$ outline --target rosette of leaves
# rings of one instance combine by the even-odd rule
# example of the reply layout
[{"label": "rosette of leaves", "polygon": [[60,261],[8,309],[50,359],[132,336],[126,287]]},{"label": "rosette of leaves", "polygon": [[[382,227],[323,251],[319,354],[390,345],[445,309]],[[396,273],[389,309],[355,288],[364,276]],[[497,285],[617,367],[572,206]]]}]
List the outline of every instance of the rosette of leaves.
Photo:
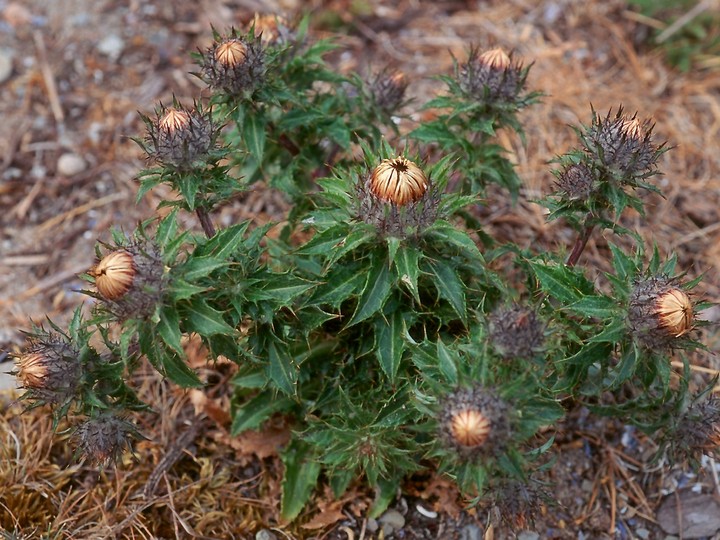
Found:
[{"label": "rosette of leaves", "polygon": [[[448,157],[426,168],[427,189],[418,199],[401,206],[375,200],[377,213],[362,212],[363,201],[376,196],[366,190],[368,175],[385,159],[404,166],[406,157],[396,158],[392,149],[385,144],[380,153],[366,149],[366,164],[349,168],[336,168],[332,177],[321,179],[316,209],[301,222],[313,236],[285,257],[307,281],[317,283],[293,306],[293,326],[259,332],[250,340],[260,345],[255,354],[266,357],[275,368],[266,371],[258,364],[245,364],[234,382],[238,386],[233,432],[257,427],[274,412],[292,413],[299,435],[289,449],[297,466],[287,468],[286,488],[296,484],[300,475],[312,486],[320,471],[310,463],[321,463],[336,490],[341,493],[352,479],[362,477],[384,493],[421,464],[411,408],[413,386],[420,372],[412,360],[411,347],[428,340],[454,339],[469,332],[472,311],[483,302],[494,303],[504,285],[489,269],[473,237],[453,224],[454,214],[476,197],[442,193],[454,158]],[[284,516],[292,516],[305,502],[295,497],[292,509],[284,509]],[[380,226],[383,219],[395,220],[397,227]],[[305,478],[310,470],[317,472],[314,478]]]}]

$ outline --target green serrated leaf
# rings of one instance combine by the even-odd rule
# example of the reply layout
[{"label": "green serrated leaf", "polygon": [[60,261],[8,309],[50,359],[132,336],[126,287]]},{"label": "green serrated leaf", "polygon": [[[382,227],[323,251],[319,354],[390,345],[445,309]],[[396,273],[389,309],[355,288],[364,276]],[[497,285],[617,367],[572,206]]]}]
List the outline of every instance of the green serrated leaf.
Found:
[{"label": "green serrated leaf", "polygon": [[389,294],[392,284],[391,275],[386,262],[376,258],[374,267],[368,275],[355,312],[348,326],[352,326],[370,317],[382,308]]},{"label": "green serrated leaf", "polygon": [[214,270],[228,265],[228,262],[220,258],[208,256],[192,257],[181,266],[177,267],[177,271],[181,274],[184,280],[191,282],[209,276]]},{"label": "green serrated leaf", "polygon": [[244,140],[249,152],[254,158],[257,163],[262,163],[264,155],[266,139],[266,121],[264,117],[259,114],[251,114],[244,118],[243,130]]},{"label": "green serrated leaf", "polygon": [[584,279],[579,277],[572,268],[564,265],[558,265],[552,266],[535,262],[530,262],[531,266],[540,282],[543,291],[565,303],[570,304],[579,301],[582,297],[585,291],[580,288],[581,283],[587,290],[587,283]]},{"label": "green serrated leaf", "polygon": [[463,284],[453,268],[445,262],[436,260],[437,261],[428,261],[429,270],[434,276],[434,284],[441,298],[447,300],[451,305],[463,323],[467,323],[467,317],[465,296]]},{"label": "green serrated leaf", "polygon": [[448,222],[443,220],[438,220],[432,226],[428,228],[425,234],[430,237],[435,239],[446,245],[452,245],[460,249],[468,257],[477,259],[479,263],[484,265],[484,259],[479,249],[473,240],[464,232],[458,229]]},{"label": "green serrated leaf", "polygon": [[168,347],[178,354],[184,357],[184,351],[181,344],[182,333],[180,329],[180,325],[178,312],[171,306],[163,306],[160,311],[160,317],[157,326],[158,333]]},{"label": "green serrated leaf", "polygon": [[223,313],[211,307],[202,299],[196,298],[189,302],[186,312],[184,313],[184,317],[187,323],[187,331],[192,331],[196,332],[202,336],[208,337],[217,334],[232,335],[236,332],[232,327],[225,322],[223,318]]},{"label": "green serrated leaf", "polygon": [[448,382],[454,386],[458,384],[458,373],[455,361],[449,350],[441,340],[437,340],[437,354],[439,369]]},{"label": "green serrated leaf", "polygon": [[399,282],[409,289],[416,302],[420,305],[420,299],[418,287],[418,283],[420,251],[412,246],[402,245],[393,259],[395,266]]},{"label": "green serrated leaf", "polygon": [[298,516],[307,503],[312,492],[317,483],[321,468],[320,464],[311,447],[303,443],[295,442],[286,449],[281,456],[285,469],[282,486],[281,509],[280,516],[283,521],[290,522]]},{"label": "green serrated leaf", "polygon": [[298,377],[298,369],[293,360],[285,348],[279,349],[276,343],[272,341],[268,344],[267,350],[269,363],[268,366],[268,375],[278,388],[287,395],[295,395],[295,387]]},{"label": "green serrated leaf", "polygon": [[176,217],[178,212],[178,208],[174,208],[166,217],[162,219],[158,226],[155,237],[155,240],[160,247],[163,248],[177,235],[178,226]]},{"label": "green serrated leaf", "polygon": [[381,367],[383,371],[391,383],[394,382],[403,354],[405,347],[405,343],[403,338],[404,332],[404,323],[400,312],[396,311],[386,319],[378,318],[376,325],[376,354]]},{"label": "green serrated leaf", "polygon": [[199,294],[206,292],[209,288],[199,286],[189,283],[185,280],[176,278],[172,280],[170,287],[172,298],[176,301],[185,300]]},{"label": "green serrated leaf", "polygon": [[616,299],[603,296],[586,296],[566,307],[581,315],[588,317],[592,317],[600,319],[606,319],[611,317],[617,313],[618,309],[618,303]]},{"label": "green serrated leaf", "polygon": [[264,422],[277,412],[290,409],[292,401],[287,398],[277,396],[275,392],[270,391],[266,391],[259,394],[235,410],[233,414],[233,420],[231,430],[231,435],[236,436],[243,431],[260,428]]}]

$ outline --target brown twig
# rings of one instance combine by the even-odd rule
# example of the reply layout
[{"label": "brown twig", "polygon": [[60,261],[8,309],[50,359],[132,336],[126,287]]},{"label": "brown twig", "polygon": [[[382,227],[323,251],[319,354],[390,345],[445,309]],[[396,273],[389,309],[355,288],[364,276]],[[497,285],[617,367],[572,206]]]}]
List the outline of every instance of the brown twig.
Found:
[{"label": "brown twig", "polygon": [[196,209],[196,213],[204,232],[209,239],[215,236],[216,232],[215,228],[211,220],[208,212],[206,208],[202,206],[198,206]]}]

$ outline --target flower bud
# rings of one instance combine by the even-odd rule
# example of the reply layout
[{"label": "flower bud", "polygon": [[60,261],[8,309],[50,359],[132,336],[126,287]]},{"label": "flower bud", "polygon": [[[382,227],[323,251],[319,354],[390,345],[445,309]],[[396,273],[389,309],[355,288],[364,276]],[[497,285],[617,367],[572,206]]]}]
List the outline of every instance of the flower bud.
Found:
[{"label": "flower bud", "polygon": [[117,300],[129,291],[132,285],[136,273],[133,256],[127,251],[123,250],[119,250],[110,253],[103,258],[100,263],[90,270],[89,274],[95,278],[95,284],[100,295],[107,300]]},{"label": "flower bud", "polygon": [[163,286],[164,266],[158,248],[154,244],[143,241],[136,241],[109,253],[94,267],[88,272],[95,280],[96,288],[106,307],[121,320],[132,318],[145,318],[152,315],[162,296]]},{"label": "flower bud", "polygon": [[422,198],[428,188],[428,181],[423,171],[414,163],[401,156],[396,158],[383,160],[372,172],[370,176],[369,186],[372,193],[380,200],[396,206],[403,206],[409,203],[415,202]]},{"label": "flower bud", "polygon": [[503,358],[512,359],[529,360],[536,356],[543,346],[544,340],[544,326],[538,319],[536,313],[528,308],[517,305],[513,305],[508,308],[499,308],[489,316],[489,330],[490,340],[494,348]]},{"label": "flower bud", "polygon": [[686,334],[692,329],[694,317],[693,306],[688,295],[683,291],[679,289],[670,289],[657,298],[656,310],[658,317],[660,326],[665,329],[668,333],[674,337],[680,337]]},{"label": "flower bud", "polygon": [[633,336],[645,347],[651,349],[659,349],[671,347],[681,338],[689,333],[693,329],[694,313],[693,306],[687,293],[677,286],[674,279],[661,276],[646,279],[636,283],[630,296],[628,314],[628,323]]},{"label": "flower bud", "polygon": [[133,438],[139,437],[134,425],[111,413],[103,413],[80,424],[75,431],[74,436],[79,451],[90,463],[104,465],[118,459],[126,448],[130,448]]},{"label": "flower bud", "polygon": [[388,113],[394,113],[402,104],[408,84],[406,77],[402,72],[383,70],[372,83],[370,90],[377,106],[384,111]]},{"label": "flower bud", "polygon": [[654,167],[661,153],[661,149],[652,142],[652,127],[649,120],[641,122],[635,116],[629,117],[623,116],[623,109],[619,108],[614,118],[609,114],[603,118],[596,114],[591,126],[583,137],[586,151],[600,164],[625,176],[621,181],[629,182],[635,177],[644,177]]},{"label": "flower bud", "polygon": [[16,373],[18,381],[22,387],[28,390],[27,397],[38,399],[50,403],[63,403],[73,396],[79,384],[82,370],[78,359],[79,355],[78,351],[59,334],[42,332],[30,336],[30,346],[24,354],[18,356],[15,361]]},{"label": "flower bud", "polygon": [[570,200],[583,200],[590,196],[595,187],[595,178],[590,168],[583,163],[567,165],[560,173],[556,184],[559,192],[565,197]]},{"label": "flower bud", "polygon": [[241,64],[245,61],[247,53],[247,46],[239,39],[231,39],[219,44],[213,53],[216,61],[227,69],[231,69]]},{"label": "flower bud", "polygon": [[499,47],[480,54],[478,50],[474,48],[470,50],[467,62],[460,66],[457,76],[460,87],[467,95],[476,100],[490,104],[495,103],[510,103],[518,100],[524,88],[528,70],[518,64],[514,64],[508,54]]},{"label": "flower bud", "polygon": [[457,411],[452,415],[450,427],[454,440],[462,446],[472,448],[477,447],[484,443],[490,433],[491,429],[490,421],[477,409],[468,408]]},{"label": "flower bud", "polygon": [[147,128],[145,147],[150,157],[166,166],[182,170],[188,170],[198,166],[208,155],[215,141],[217,130],[210,116],[209,112],[201,111],[197,108],[187,109],[178,104],[172,107],[167,107],[160,104],[154,120],[144,117]]},{"label": "flower bud", "polygon": [[252,92],[265,81],[265,54],[259,35],[253,40],[239,37],[234,31],[231,36],[217,39],[213,45],[205,51],[200,61],[202,78],[213,88],[222,90],[228,94],[237,96],[246,92]]},{"label": "flower bud", "polygon": [[447,446],[453,449],[462,457],[469,458],[482,455],[487,456],[496,455],[503,452],[510,435],[510,417],[508,404],[491,389],[480,387],[457,390],[444,398],[439,416],[441,434]]}]

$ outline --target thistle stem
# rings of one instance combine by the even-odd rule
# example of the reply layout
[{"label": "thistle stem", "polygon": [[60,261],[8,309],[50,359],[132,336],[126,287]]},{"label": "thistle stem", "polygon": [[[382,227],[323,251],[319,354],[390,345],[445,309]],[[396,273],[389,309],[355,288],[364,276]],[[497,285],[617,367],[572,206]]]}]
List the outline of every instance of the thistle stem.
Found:
[{"label": "thistle stem", "polygon": [[202,206],[198,206],[196,209],[196,214],[205,233],[208,238],[215,237],[216,231],[206,208]]},{"label": "thistle stem", "polygon": [[571,267],[575,266],[584,250],[591,235],[595,227],[595,224],[588,224],[590,215],[585,221],[586,224],[576,239],[575,243],[566,264]]}]

